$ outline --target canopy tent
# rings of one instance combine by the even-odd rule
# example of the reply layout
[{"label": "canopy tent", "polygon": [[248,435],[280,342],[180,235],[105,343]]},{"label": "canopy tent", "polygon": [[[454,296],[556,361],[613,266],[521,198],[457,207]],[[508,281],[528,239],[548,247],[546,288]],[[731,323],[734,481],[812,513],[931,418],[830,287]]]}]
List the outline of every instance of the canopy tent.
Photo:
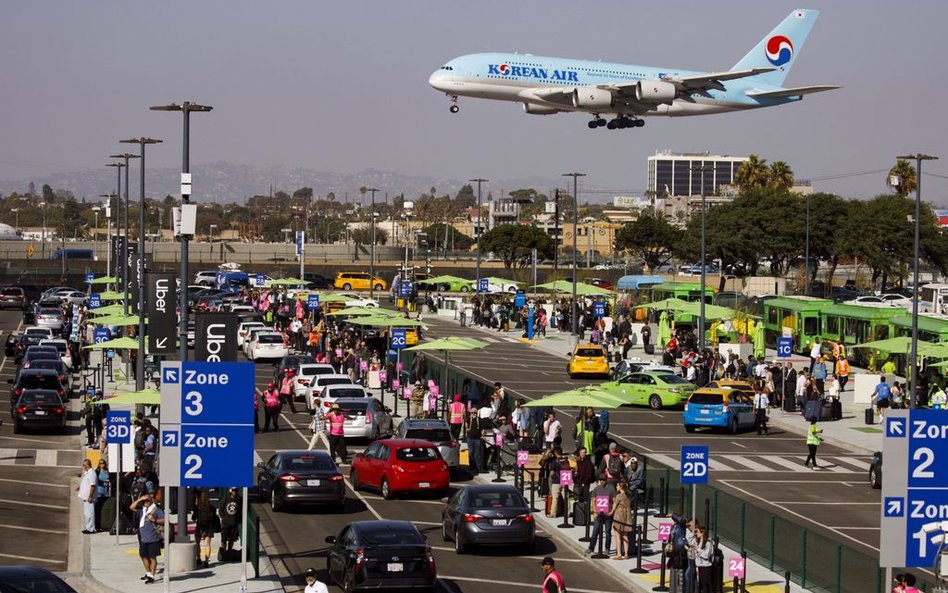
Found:
[{"label": "canopy tent", "polygon": [[[738,312],[730,308],[706,303],[704,315],[705,319],[732,319],[738,316]],[[700,316],[701,302],[683,301],[687,304],[682,308],[676,310],[696,316]]]},{"label": "canopy tent", "polygon": [[452,275],[440,275],[420,281],[420,283],[429,285],[434,284],[469,283],[473,281]]},{"label": "canopy tent", "polygon": [[151,388],[147,388],[139,391],[125,393],[109,398],[93,401],[92,403],[96,405],[106,404],[113,405],[144,405],[155,406],[160,405],[160,392]]},{"label": "canopy tent", "polygon": [[287,278],[280,279],[273,279],[265,281],[264,287],[294,286],[302,286],[310,284],[306,280]]},{"label": "canopy tent", "polygon": [[[576,289],[577,295],[584,296],[605,296],[615,294],[613,291],[582,282],[576,282]],[[552,282],[533,286],[534,289],[544,289],[564,293],[572,293],[573,285],[571,281],[563,280],[557,280]]]},{"label": "canopy tent", "polygon": [[342,309],[328,313],[328,315],[341,316],[377,316],[376,308],[364,307],[347,307]]},{"label": "canopy tent", "polygon": [[397,328],[420,327],[426,327],[423,322],[414,319],[392,316],[362,316],[348,319],[346,323],[368,327],[393,327]]},{"label": "canopy tent", "polygon": [[319,294],[319,301],[321,305],[324,303],[341,302],[345,303],[353,300],[353,298],[345,296],[338,294],[326,293],[328,294]]},{"label": "canopy tent", "polygon": [[[897,337],[869,342],[852,346],[852,348],[866,348],[878,350],[883,352],[901,354],[910,354],[911,348],[911,337],[905,336]],[[919,356],[925,356],[939,358],[948,358],[948,346],[934,343],[923,340],[917,340],[917,351]]]},{"label": "canopy tent", "polygon": [[[482,349],[490,344],[471,338],[451,336],[421,343],[406,349],[416,351],[440,351],[444,352],[444,368],[442,385],[447,389],[447,381],[449,366],[449,351],[466,351]],[[446,410],[447,393],[443,399],[442,413]]]},{"label": "canopy tent", "polygon": [[120,337],[90,345],[83,347],[86,349],[113,349],[117,350],[130,349],[137,350],[139,347],[138,340],[130,337]]},{"label": "canopy tent", "polygon": [[590,451],[591,444],[591,436],[587,437],[585,429],[585,409],[594,408],[617,409],[626,403],[617,396],[605,391],[594,385],[588,385],[579,388],[551,394],[540,399],[531,401],[525,404],[526,407],[580,407],[580,418],[579,423],[580,429],[579,442]]},{"label": "canopy tent", "polygon": [[95,279],[86,281],[87,284],[94,285],[100,285],[111,284],[119,282],[118,278],[111,276],[103,276]]},{"label": "canopy tent", "polygon": [[123,314],[124,310],[124,306],[120,304],[114,303],[113,304],[89,310],[88,313],[95,316],[100,316],[98,317]]},{"label": "canopy tent", "polygon": [[668,298],[658,301],[657,301],[635,305],[635,309],[647,308],[664,311],[689,311],[689,302],[682,299],[674,298]]}]

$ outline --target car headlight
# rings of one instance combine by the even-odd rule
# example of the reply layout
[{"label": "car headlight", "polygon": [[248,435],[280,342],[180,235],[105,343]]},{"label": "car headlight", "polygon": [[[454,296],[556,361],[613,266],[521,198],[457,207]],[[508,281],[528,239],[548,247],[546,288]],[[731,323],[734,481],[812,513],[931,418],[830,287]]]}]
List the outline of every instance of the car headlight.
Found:
[{"label": "car headlight", "polygon": [[681,393],[681,389],[677,388],[668,388],[667,391],[671,393]]}]

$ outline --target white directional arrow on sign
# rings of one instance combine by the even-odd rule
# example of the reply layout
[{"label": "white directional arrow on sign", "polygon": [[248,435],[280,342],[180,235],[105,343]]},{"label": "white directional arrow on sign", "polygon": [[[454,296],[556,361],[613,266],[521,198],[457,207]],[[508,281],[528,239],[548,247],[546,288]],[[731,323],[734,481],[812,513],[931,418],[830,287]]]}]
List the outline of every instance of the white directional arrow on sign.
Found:
[{"label": "white directional arrow on sign", "polygon": [[165,369],[163,378],[163,382],[170,383],[174,383],[178,381],[178,373],[177,369]]},{"label": "white directional arrow on sign", "polygon": [[902,499],[890,499],[886,501],[886,509],[885,511],[887,516],[900,516],[902,513]]},{"label": "white directional arrow on sign", "polygon": [[905,427],[903,419],[899,418],[890,418],[887,422],[887,436],[904,436],[905,432]]},{"label": "white directional arrow on sign", "polygon": [[160,338],[156,339],[156,349],[166,348],[167,344],[168,338],[166,337],[164,338]]}]

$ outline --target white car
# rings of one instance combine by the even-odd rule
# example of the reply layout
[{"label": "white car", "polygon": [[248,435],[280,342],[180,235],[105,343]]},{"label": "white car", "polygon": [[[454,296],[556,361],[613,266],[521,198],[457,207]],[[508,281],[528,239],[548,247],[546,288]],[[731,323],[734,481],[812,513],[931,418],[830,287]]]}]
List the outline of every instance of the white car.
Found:
[{"label": "white car", "polygon": [[55,347],[59,353],[62,361],[68,369],[73,369],[73,358],[68,343],[65,339],[44,339],[40,341],[39,345],[47,345]]},{"label": "white car", "polygon": [[884,294],[882,295],[868,295],[858,297],[849,301],[846,301],[842,304],[848,304],[875,307],[902,307],[909,308],[912,304],[912,299],[898,294]]},{"label": "white car", "polygon": [[323,389],[321,397],[325,411],[328,411],[332,404],[339,398],[368,398],[372,396],[360,385],[339,383],[326,385]]},{"label": "white car", "polygon": [[217,279],[217,271],[206,270],[196,272],[194,279],[194,284],[203,286],[204,287],[215,286]]},{"label": "white car", "polygon": [[[497,283],[489,282],[487,292],[491,294],[504,293],[516,293],[519,288],[517,284],[509,282]],[[471,281],[471,291],[477,291],[477,280]]]},{"label": "white car", "polygon": [[252,329],[264,329],[268,327],[263,322],[251,321],[241,322],[238,326],[237,339],[237,343],[239,347],[243,348],[244,344]]},{"label": "white car", "polygon": [[378,307],[379,305],[378,301],[355,293],[345,292],[335,294],[349,299],[345,302],[346,307]]},{"label": "white car", "polygon": [[352,385],[352,382],[348,375],[335,373],[333,374],[325,374],[316,376],[310,382],[306,389],[305,396],[308,409],[312,409],[313,400],[318,397],[322,397],[325,388],[330,385]]},{"label": "white car", "polygon": [[260,331],[255,333],[248,346],[248,358],[252,361],[257,361],[263,359],[273,359],[277,360],[281,359],[289,354],[288,348],[284,340],[283,334],[276,332]]},{"label": "white car", "polygon": [[232,304],[229,308],[229,312],[234,313],[254,313],[255,309],[250,305],[238,304]]},{"label": "white car", "polygon": [[49,327],[45,326],[29,326],[24,329],[23,333],[26,335],[37,335],[42,336],[41,339],[43,340],[47,339],[52,340],[55,336],[53,329]]},{"label": "white car", "polygon": [[86,293],[76,289],[70,288],[59,288],[47,294],[46,296],[51,297],[58,298],[67,303],[71,304],[82,304],[87,297]]},{"label": "white car", "polygon": [[296,401],[302,401],[306,400],[306,392],[315,377],[323,375],[336,374],[336,370],[331,364],[317,363],[300,364],[295,374],[295,381],[293,385],[294,391],[294,397]]},{"label": "white car", "polygon": [[272,332],[273,328],[266,326],[262,327],[255,327],[248,329],[243,341],[242,348],[245,355],[249,358],[250,356],[249,351],[249,347],[251,342],[258,333],[263,332]]}]

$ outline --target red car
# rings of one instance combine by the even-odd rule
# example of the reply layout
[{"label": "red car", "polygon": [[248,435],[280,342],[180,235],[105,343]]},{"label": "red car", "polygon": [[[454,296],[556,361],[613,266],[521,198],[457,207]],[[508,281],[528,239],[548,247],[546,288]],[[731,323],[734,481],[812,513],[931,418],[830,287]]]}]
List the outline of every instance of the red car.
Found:
[{"label": "red car", "polygon": [[363,486],[378,489],[384,498],[391,499],[397,492],[416,491],[436,492],[440,496],[446,494],[450,480],[448,465],[441,456],[436,445],[428,441],[420,439],[382,439],[373,442],[365,451],[356,455],[351,465],[350,478],[353,489],[357,491]]}]

